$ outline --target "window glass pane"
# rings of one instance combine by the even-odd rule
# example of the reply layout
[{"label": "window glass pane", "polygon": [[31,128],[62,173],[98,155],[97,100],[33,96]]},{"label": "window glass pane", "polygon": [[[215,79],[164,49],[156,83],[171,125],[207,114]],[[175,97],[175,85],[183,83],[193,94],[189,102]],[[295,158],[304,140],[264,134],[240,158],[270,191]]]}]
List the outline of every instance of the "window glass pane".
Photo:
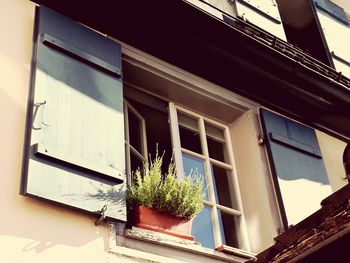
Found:
[{"label": "window glass pane", "polygon": [[208,200],[207,184],[205,175],[204,162],[204,161],[186,154],[182,154],[184,171],[186,176],[192,175],[193,176],[199,175],[201,177],[203,184],[203,190],[204,200]]},{"label": "window glass pane", "polygon": [[200,139],[198,125],[198,120],[191,117],[180,112],[178,112],[178,118],[179,128],[181,147],[198,153],[202,153]]},{"label": "window glass pane", "polygon": [[213,177],[214,179],[214,189],[217,202],[221,205],[236,209],[237,209],[236,201],[234,197],[233,182],[231,176],[231,172],[228,170],[222,168],[215,165],[211,165]]},{"label": "window glass pane", "polygon": [[220,224],[220,227],[222,239],[223,244],[233,247],[240,248],[240,244],[237,232],[238,226],[238,222],[239,218],[236,216],[226,213],[222,211],[218,210],[218,216]]},{"label": "window glass pane", "polygon": [[130,145],[134,147],[139,153],[142,153],[141,131],[141,122],[133,112],[132,110],[128,109],[128,117],[129,129]]},{"label": "window glass pane", "polygon": [[209,157],[223,162],[227,162],[227,155],[223,129],[213,126],[207,123],[205,123],[205,127],[207,136],[207,141],[209,153]]},{"label": "window glass pane", "polygon": [[202,246],[210,248],[215,248],[214,238],[212,226],[210,212],[211,214],[211,208],[207,206],[205,206],[203,210],[193,219],[192,228],[192,233],[191,233],[195,238],[198,241],[202,244]]}]

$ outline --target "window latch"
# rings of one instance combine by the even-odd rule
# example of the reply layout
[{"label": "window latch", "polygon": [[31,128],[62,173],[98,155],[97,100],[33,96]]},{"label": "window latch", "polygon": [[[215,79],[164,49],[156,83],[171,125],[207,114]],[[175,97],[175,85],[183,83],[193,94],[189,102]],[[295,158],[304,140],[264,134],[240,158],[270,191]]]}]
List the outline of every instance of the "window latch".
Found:
[{"label": "window latch", "polygon": [[95,222],[95,224],[96,226],[102,224],[102,223],[106,218],[106,217],[105,213],[107,209],[107,205],[104,205],[99,212],[100,216]]}]

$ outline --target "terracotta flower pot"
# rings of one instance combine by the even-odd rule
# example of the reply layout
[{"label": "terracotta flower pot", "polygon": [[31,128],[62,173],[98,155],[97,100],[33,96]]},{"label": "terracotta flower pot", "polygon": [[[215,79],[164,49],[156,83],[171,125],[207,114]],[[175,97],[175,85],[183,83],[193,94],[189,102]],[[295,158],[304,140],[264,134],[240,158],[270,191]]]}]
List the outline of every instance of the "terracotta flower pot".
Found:
[{"label": "terracotta flower pot", "polygon": [[139,206],[135,209],[134,218],[134,223],[136,227],[144,228],[145,229],[150,230],[177,237],[189,240],[195,239],[191,236],[191,231],[192,221],[184,218],[174,216],[174,215],[158,212],[149,208],[143,206]]}]

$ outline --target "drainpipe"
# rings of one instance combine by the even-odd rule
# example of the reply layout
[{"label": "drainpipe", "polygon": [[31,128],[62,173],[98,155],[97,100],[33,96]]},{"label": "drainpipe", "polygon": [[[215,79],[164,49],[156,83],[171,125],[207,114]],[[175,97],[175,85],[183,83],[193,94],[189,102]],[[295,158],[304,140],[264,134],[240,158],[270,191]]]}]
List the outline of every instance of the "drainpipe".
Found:
[{"label": "drainpipe", "polygon": [[343,163],[346,174],[346,176],[348,180],[349,183],[350,181],[350,143],[348,143],[344,150],[343,157]]}]

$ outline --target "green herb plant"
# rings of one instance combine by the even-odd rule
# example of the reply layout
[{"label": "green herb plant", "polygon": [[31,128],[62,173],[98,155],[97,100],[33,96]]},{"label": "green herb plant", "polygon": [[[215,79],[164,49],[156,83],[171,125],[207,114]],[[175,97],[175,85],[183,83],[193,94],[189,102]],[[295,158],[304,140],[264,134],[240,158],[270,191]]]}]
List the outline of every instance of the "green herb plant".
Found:
[{"label": "green herb plant", "polygon": [[158,156],[157,152],[155,159],[149,163],[144,163],[142,171],[139,169],[134,172],[134,181],[128,186],[127,193],[127,199],[129,204],[133,206],[144,206],[160,212],[167,213],[188,219],[192,218],[200,212],[203,208],[203,184],[200,175],[196,174],[196,175],[191,174],[182,181],[177,180],[175,168],[172,162],[168,165],[167,173],[163,176],[162,172],[163,156]]}]

